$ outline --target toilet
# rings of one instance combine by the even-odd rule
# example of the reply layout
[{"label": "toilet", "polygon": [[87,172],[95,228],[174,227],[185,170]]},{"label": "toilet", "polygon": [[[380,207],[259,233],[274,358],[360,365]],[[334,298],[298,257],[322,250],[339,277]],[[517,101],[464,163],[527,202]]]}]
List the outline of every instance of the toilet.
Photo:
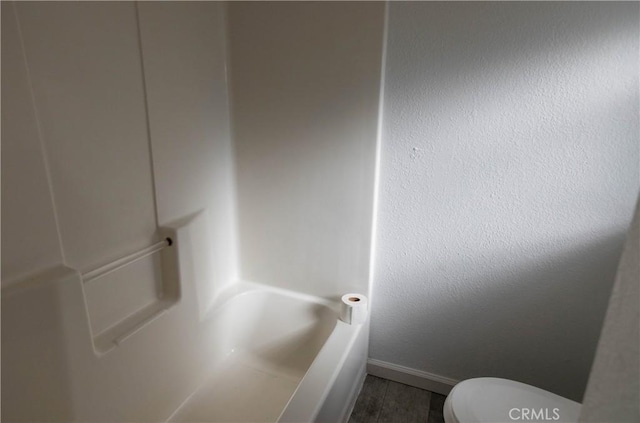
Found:
[{"label": "toilet", "polygon": [[574,423],[578,421],[581,404],[552,393],[530,385],[505,379],[484,377],[465,380],[457,384],[450,393],[444,404],[444,419],[446,423],[491,423],[534,422],[557,422]]}]

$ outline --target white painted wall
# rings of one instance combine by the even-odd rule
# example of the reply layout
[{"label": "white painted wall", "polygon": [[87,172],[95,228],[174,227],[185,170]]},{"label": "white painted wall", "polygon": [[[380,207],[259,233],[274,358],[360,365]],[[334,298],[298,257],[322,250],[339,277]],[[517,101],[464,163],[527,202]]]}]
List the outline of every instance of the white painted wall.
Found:
[{"label": "white painted wall", "polygon": [[238,2],[229,4],[230,45],[232,74],[234,140],[236,147],[239,221],[240,279],[263,283],[325,297],[334,297],[350,291],[367,292],[368,288],[379,91],[383,40],[384,2]]},{"label": "white painted wall", "polygon": [[379,216],[373,302],[370,354],[372,358],[455,379],[494,375],[523,381],[577,400],[582,398],[625,234],[639,187],[638,4],[558,3],[397,3],[390,5]]}]

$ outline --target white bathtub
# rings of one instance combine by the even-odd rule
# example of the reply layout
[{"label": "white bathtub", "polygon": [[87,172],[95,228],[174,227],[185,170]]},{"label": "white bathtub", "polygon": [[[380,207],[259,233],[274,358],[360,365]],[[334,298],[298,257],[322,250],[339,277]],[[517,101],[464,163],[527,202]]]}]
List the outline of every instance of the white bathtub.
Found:
[{"label": "white bathtub", "polygon": [[[348,410],[364,376],[364,365],[366,350],[366,335],[362,325],[351,326],[339,321],[335,302],[256,284],[237,283],[224,293],[204,322],[204,332],[210,343],[211,350],[208,374],[202,383],[168,419],[172,422],[281,422],[340,421],[348,417]],[[340,388],[335,386],[338,381],[350,385]],[[339,398],[333,398],[330,394],[341,390]]]},{"label": "white bathtub", "polygon": [[93,333],[90,307],[80,275],[76,270],[61,266],[18,283],[2,292],[2,421],[170,422],[340,422],[346,420],[365,375],[368,335],[368,325],[348,325],[338,320],[338,302],[251,283],[237,282],[224,289],[206,315],[200,316],[195,285],[198,274],[192,242],[194,229],[189,221],[163,229],[174,241],[174,246],[161,253],[163,279],[179,281],[177,286],[167,286],[163,298],[100,333]]}]

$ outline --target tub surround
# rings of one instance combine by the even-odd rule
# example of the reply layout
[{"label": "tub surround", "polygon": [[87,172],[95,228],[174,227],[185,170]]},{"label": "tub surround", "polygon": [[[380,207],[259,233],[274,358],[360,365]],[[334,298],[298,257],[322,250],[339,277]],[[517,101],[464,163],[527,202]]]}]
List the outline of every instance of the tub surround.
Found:
[{"label": "tub surround", "polygon": [[[384,4],[378,3],[270,3],[271,12],[255,15],[266,6],[256,3],[227,5],[221,2],[36,3],[2,2],[3,114],[2,194],[3,386],[2,418],[8,420],[152,421],[190,419],[202,410],[197,396],[213,388],[204,376],[217,371],[218,379],[234,379],[214,364],[222,361],[215,345],[229,344],[231,334],[213,329],[225,297],[249,299],[243,279],[258,282],[257,291],[278,287],[310,295],[293,302],[335,301],[348,291],[368,294],[378,105]],[[337,324],[313,361],[294,369],[271,369],[279,387],[271,409],[253,410],[266,419],[339,421],[346,416],[364,375],[369,328]],[[159,242],[168,232],[176,244],[105,276],[82,284],[82,274]],[[229,366],[267,390],[259,376],[246,363],[261,361],[247,351],[230,356]],[[268,87],[272,80],[274,91],[251,99],[254,84]],[[270,60],[255,63],[253,55],[269,50]],[[256,52],[242,40],[259,40],[264,48]],[[251,120],[272,113],[271,127]],[[269,168],[275,172],[257,175],[270,185],[255,181],[256,171]],[[246,137],[258,128],[269,137]],[[254,81],[245,86],[247,74],[256,71]],[[339,110],[335,110],[337,94],[343,94]],[[281,67],[270,73],[268,62]],[[335,29],[326,39],[326,27]]]},{"label": "tub surround", "polygon": [[[227,62],[224,4],[215,2],[117,3],[102,2],[86,3],[51,2],[43,3],[2,2],[3,91],[2,286],[6,286],[30,273],[62,264],[84,272],[158,241],[158,227],[204,209],[198,253],[209,258],[203,285],[198,286],[198,312],[204,316],[217,291],[236,279],[237,263],[233,153],[231,138],[226,74]],[[158,265],[130,274],[132,268],[85,287],[90,304],[116,302],[120,315],[154,301],[161,279]],[[111,309],[101,310],[105,324],[109,324]],[[126,298],[117,294],[122,288],[129,292]]]},{"label": "tub surround", "polygon": [[385,7],[384,2],[230,2],[229,7],[230,80],[232,95],[232,117],[236,155],[240,263],[239,278],[328,298],[338,298],[349,291],[369,295],[371,242],[378,119]]},{"label": "tub surround", "polygon": [[[2,291],[3,318],[3,339],[2,384],[14,388],[3,393],[2,418],[11,421],[160,421],[166,419],[184,399],[179,397],[193,389],[201,375],[205,359],[203,339],[199,331],[196,294],[194,290],[197,264],[190,253],[193,230],[198,228],[198,215],[189,218],[190,225],[167,226],[162,229],[174,239],[174,246],[162,252],[165,276],[179,286],[179,293],[167,307],[130,325],[121,326],[126,319],[101,333],[95,333],[92,327],[90,305],[86,298],[79,270],[63,266],[41,274],[31,282],[22,282]],[[39,379],[38,370],[25,371],[35,363],[49,363],[42,367],[56,369],[57,373],[45,379],[48,391],[64,393],[50,398],[38,394]],[[114,327],[119,334],[107,342],[100,342]],[[50,403],[46,410],[33,404]],[[47,322],[47,326],[39,325],[39,321]],[[157,298],[159,303],[167,299]],[[127,332],[118,331],[118,326]]]}]

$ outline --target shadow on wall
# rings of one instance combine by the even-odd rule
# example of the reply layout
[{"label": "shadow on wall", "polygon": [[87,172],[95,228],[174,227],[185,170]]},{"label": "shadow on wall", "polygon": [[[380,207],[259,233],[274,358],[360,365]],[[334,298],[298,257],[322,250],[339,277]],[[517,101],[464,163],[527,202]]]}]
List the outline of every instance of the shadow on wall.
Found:
[{"label": "shadow on wall", "polygon": [[452,378],[495,376],[520,380],[577,400],[582,399],[624,238],[638,190],[638,4],[607,5],[591,3],[397,3],[390,5],[379,216],[370,357]]},{"label": "shadow on wall", "polygon": [[[581,196],[595,209],[604,209],[599,194],[618,206],[624,203],[614,196],[622,166],[612,172],[611,160],[630,162],[638,153],[637,143],[617,143],[618,150],[606,152],[617,157],[606,159],[601,152],[609,147],[602,135],[632,107],[634,116],[638,116],[637,61],[618,60],[620,56],[628,56],[629,40],[638,37],[637,4],[628,6],[630,18],[621,21],[618,13],[608,13],[604,5],[564,4],[545,5],[521,3],[511,7],[496,3],[464,4],[432,3],[427,6],[432,18],[424,23],[424,13],[404,13],[417,21],[401,24],[425,28],[412,42],[417,45],[406,47],[408,37],[403,33],[394,44],[394,35],[391,29],[388,72],[394,75],[386,81],[385,103],[397,108],[397,121],[386,123],[387,140],[403,139],[415,146],[408,164],[404,152],[396,149],[389,154],[394,166],[404,167],[402,183],[426,183],[443,174],[452,180],[449,185],[430,183],[430,190],[438,190],[444,203],[451,202],[447,188],[452,187],[466,196],[465,200],[485,203],[502,195],[515,184],[519,185],[513,194],[517,207],[536,207],[539,215],[557,212],[559,207],[566,209],[570,198]],[[606,134],[611,138],[637,139],[637,125],[618,124],[618,132]],[[581,19],[567,20],[566,15],[581,10]],[[567,195],[553,204],[548,194]],[[630,205],[624,204],[619,210],[630,216]],[[487,187],[494,188],[491,199],[487,199]],[[418,53],[427,59],[406,58]],[[419,45],[426,40],[432,42],[428,48]],[[401,4],[402,8],[425,6]],[[405,122],[415,118],[417,126]],[[638,179],[637,163],[635,173],[634,182]]]},{"label": "shadow on wall", "polygon": [[473,265],[473,260],[437,264],[442,268],[451,270],[446,278],[437,279],[425,277],[429,272],[413,275],[412,279],[421,280],[423,291],[438,293],[423,307],[403,309],[402,294],[388,300],[398,313],[384,332],[384,342],[397,346],[397,357],[401,357],[406,334],[421,342],[420,350],[427,351],[421,363],[414,363],[415,368],[432,369],[432,362],[450,362],[452,367],[438,371],[457,379],[488,376],[509,378],[540,387],[577,401],[581,401],[598,339],[624,237],[623,232],[611,235],[591,244],[547,244],[539,246],[540,255],[514,258],[510,250],[491,254],[491,269],[479,269],[476,275],[457,274],[455,269],[464,269]]},{"label": "shadow on wall", "polygon": [[[538,3],[503,4],[494,2],[459,2],[453,3],[436,2],[428,4],[429,18],[425,20],[425,14],[419,12],[425,5],[405,3],[391,8],[390,25],[394,24],[394,9],[414,10],[418,13],[402,13],[403,26],[421,28],[421,33],[410,41],[414,44],[391,49],[388,61],[394,67],[393,61],[402,61],[402,55],[414,48],[424,39],[433,40],[433,45],[423,51],[429,55],[431,72],[425,77],[424,69],[408,66],[401,66],[402,77],[396,85],[393,79],[386,81],[393,84],[387,91],[402,90],[399,94],[406,95],[410,99],[429,91],[436,94],[446,91],[453,101],[468,92],[468,86],[488,76],[500,84],[487,84],[487,88],[505,90],[520,78],[535,77],[541,71],[549,73],[552,81],[536,78],[538,87],[543,88],[549,83],[556,83],[561,91],[563,80],[579,77],[586,64],[594,72],[603,72],[603,66],[619,67],[621,62],[601,63],[602,55],[618,56],[625,53],[625,42],[638,32],[637,4],[618,5],[615,9],[603,4],[555,3],[542,6]],[[393,27],[390,32],[390,44],[394,41]],[[549,97],[558,93],[545,91]],[[575,19],[567,19],[567,16],[579,16]],[[556,65],[565,61],[562,67]]]}]

